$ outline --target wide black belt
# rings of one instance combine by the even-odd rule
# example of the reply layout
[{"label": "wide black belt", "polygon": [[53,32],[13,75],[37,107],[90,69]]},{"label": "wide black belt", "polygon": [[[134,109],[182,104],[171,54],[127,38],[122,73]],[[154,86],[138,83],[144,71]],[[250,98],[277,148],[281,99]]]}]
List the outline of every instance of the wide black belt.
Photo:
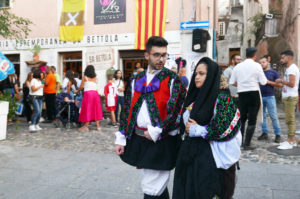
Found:
[{"label": "wide black belt", "polygon": [[135,132],[137,135],[145,137],[145,136],[144,132],[148,130],[146,128],[142,128],[137,126],[135,128]]}]

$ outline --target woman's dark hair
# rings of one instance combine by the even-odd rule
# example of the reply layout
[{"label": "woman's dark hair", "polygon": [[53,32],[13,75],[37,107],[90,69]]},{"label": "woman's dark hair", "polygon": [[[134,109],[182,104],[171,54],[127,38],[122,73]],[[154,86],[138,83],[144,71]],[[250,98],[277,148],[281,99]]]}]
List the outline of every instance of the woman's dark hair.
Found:
[{"label": "woman's dark hair", "polygon": [[[116,70],[114,74],[114,77],[117,81],[117,73],[120,72],[122,73],[121,70]],[[122,80],[123,79],[122,74],[120,80]]]},{"label": "woman's dark hair", "polygon": [[36,69],[34,69],[33,72],[33,78],[35,78],[40,79],[41,77],[42,70],[38,68]]},{"label": "woman's dark hair", "polygon": [[176,68],[181,67],[185,67],[186,65],[186,60],[181,57],[180,57],[175,60],[175,61],[178,67]]},{"label": "woman's dark hair", "polygon": [[25,82],[27,81],[31,81],[30,78],[31,80],[31,75],[33,75],[33,72],[29,72],[25,81]]},{"label": "woman's dark hair", "polygon": [[77,84],[76,80],[74,79],[74,75],[72,70],[68,70],[65,75],[69,80],[70,82],[76,86]]},{"label": "woman's dark hair", "polygon": [[74,74],[74,78],[79,78],[79,76],[78,72],[74,72],[73,76]]},{"label": "woman's dark hair", "polygon": [[92,78],[96,77],[95,69],[93,65],[88,65],[85,70],[84,73],[84,75],[90,78]]}]

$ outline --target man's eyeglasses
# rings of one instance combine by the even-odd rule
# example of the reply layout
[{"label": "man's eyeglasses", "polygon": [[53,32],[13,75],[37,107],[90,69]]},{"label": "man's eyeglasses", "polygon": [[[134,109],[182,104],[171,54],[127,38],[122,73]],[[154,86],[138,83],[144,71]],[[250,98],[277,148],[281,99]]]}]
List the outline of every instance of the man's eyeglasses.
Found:
[{"label": "man's eyeglasses", "polygon": [[156,59],[158,60],[162,58],[164,59],[168,59],[169,55],[168,53],[162,53],[164,54],[156,53],[152,53],[154,54],[149,54],[151,55]]}]

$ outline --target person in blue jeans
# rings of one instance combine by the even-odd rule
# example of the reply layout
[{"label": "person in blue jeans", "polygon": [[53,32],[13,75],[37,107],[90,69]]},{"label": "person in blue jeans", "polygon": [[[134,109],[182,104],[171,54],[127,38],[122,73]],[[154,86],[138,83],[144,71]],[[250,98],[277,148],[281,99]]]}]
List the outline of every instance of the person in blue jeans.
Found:
[{"label": "person in blue jeans", "polygon": [[266,116],[266,112],[268,111],[272,124],[274,131],[275,136],[275,140],[273,140],[277,143],[280,143],[280,137],[281,129],[279,123],[277,112],[276,101],[275,96],[274,87],[281,87],[281,83],[276,83],[275,81],[280,78],[279,74],[276,71],[269,68],[269,64],[267,56],[263,56],[259,61],[264,71],[265,75],[269,81],[266,85],[260,87],[262,97],[263,107],[263,121],[261,125],[262,129],[262,135],[258,137],[258,140],[268,140],[268,122]]},{"label": "person in blue jeans", "polygon": [[44,85],[41,81],[41,70],[39,69],[37,69],[33,71],[33,78],[30,83],[29,94],[32,101],[34,112],[32,118],[31,124],[29,127],[29,132],[32,132],[41,130],[43,129],[39,126],[39,122],[41,117],[42,110],[43,94]]}]

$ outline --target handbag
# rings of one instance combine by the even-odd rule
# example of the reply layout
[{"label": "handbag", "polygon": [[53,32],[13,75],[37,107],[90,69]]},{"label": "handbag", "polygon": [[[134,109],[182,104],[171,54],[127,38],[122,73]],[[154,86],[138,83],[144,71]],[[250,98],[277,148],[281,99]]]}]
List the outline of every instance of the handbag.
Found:
[{"label": "handbag", "polygon": [[17,108],[15,112],[17,115],[22,115],[24,105],[21,103],[15,103],[17,104]]}]

